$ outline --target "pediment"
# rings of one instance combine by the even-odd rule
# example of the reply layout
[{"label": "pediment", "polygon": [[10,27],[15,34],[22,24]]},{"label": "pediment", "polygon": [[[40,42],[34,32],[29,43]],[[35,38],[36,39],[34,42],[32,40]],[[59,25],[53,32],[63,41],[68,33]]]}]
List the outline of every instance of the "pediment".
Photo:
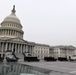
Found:
[{"label": "pediment", "polygon": [[10,38],[12,39],[8,39],[7,41],[16,42],[27,43],[28,43],[28,42],[20,38]]},{"label": "pediment", "polygon": [[35,42],[33,42],[27,41],[18,37],[15,38],[3,37],[1,39],[0,37],[0,41],[7,42],[20,43],[31,45],[35,45]]}]

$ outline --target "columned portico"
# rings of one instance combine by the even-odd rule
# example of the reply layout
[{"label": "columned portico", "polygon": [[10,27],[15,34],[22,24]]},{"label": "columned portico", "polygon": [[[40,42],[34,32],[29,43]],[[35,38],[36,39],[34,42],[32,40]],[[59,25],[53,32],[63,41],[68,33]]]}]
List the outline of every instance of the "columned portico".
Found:
[{"label": "columned portico", "polygon": [[15,42],[17,43],[14,42],[13,44],[11,40],[11,42],[5,42],[7,41],[3,42],[0,42],[0,51],[2,55],[5,54],[5,53],[7,50],[11,50],[12,52],[15,51],[15,53],[19,53],[28,52],[32,54],[33,54],[33,52],[34,46],[26,44],[26,43],[23,44]]}]

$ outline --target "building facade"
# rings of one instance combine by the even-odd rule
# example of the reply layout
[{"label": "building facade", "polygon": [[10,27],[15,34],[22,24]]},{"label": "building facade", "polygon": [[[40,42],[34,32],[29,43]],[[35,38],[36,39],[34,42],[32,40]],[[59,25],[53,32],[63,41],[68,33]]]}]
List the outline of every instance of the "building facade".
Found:
[{"label": "building facade", "polygon": [[53,46],[55,47],[50,47],[50,56],[52,56],[56,58],[61,57],[67,57],[69,60],[69,56],[75,55],[76,53],[75,54],[76,48],[73,46]]},{"label": "building facade", "polygon": [[0,56],[4,56],[7,50],[11,50],[15,52],[16,53],[30,52],[32,54],[33,49],[34,51],[34,47],[35,43],[33,42],[25,41],[23,38],[23,36],[24,32],[23,32],[21,23],[19,19],[16,15],[15,12],[16,12],[15,7],[14,5],[10,15],[6,17],[0,25]]},{"label": "building facade", "polygon": [[41,44],[36,43],[34,49],[34,53],[33,51],[34,55],[35,56],[36,56],[40,59],[44,59],[44,57],[49,57],[49,52],[50,46],[49,45]]}]

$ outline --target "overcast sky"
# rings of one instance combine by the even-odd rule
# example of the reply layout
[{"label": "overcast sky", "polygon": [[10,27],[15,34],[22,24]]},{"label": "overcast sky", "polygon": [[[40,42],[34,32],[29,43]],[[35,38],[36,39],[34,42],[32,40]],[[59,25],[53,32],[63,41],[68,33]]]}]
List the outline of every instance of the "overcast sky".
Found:
[{"label": "overcast sky", "polygon": [[17,16],[20,20],[23,27],[24,35],[24,39],[28,41],[36,42],[37,43],[48,44],[52,46],[59,45],[71,45],[76,46],[76,0],[0,0],[0,22],[2,22],[6,16],[10,15],[11,13],[11,11],[14,4],[16,8],[16,14]]}]

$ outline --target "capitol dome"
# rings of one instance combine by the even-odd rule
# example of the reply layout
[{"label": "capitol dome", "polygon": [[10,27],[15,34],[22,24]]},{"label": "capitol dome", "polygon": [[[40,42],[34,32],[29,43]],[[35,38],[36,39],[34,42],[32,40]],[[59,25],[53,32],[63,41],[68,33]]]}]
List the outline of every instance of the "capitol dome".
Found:
[{"label": "capitol dome", "polygon": [[11,14],[5,18],[3,22],[12,22],[19,23],[20,25],[20,20],[17,18],[15,14]]},{"label": "capitol dome", "polygon": [[16,10],[15,12],[15,6],[14,6],[11,14],[4,19],[3,22],[14,22],[20,24],[21,24],[19,19],[18,18],[15,14]]},{"label": "capitol dome", "polygon": [[1,22],[0,33],[0,37],[8,37],[12,38],[10,37],[14,38],[18,37],[23,39],[23,35],[24,33],[22,29],[22,26],[19,19],[18,18],[15,14],[16,10],[15,12],[15,6],[14,4],[12,11],[12,13],[4,19],[2,23]]}]

